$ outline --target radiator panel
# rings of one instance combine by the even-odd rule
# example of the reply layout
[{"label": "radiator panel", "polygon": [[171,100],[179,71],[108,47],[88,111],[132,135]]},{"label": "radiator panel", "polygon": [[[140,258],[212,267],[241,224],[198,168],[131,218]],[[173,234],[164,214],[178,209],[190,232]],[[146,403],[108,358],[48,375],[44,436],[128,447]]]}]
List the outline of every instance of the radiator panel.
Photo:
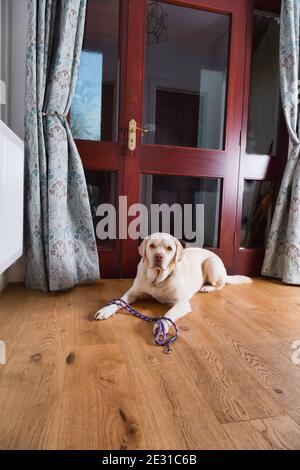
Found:
[{"label": "radiator panel", "polygon": [[22,141],[0,120],[0,274],[15,262],[23,253],[23,231],[24,191],[24,146]]}]

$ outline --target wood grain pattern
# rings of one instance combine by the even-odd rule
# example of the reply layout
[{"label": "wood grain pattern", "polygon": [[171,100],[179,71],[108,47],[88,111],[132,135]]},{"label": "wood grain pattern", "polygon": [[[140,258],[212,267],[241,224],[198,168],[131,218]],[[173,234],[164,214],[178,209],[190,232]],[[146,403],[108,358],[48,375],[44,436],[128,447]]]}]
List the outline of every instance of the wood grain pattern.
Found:
[{"label": "wood grain pattern", "polygon": [[62,406],[61,411],[61,425],[59,441],[63,443],[63,447],[69,449],[112,449],[121,450],[141,448],[145,446],[137,412],[134,398],[122,353],[117,345],[92,345],[75,348],[69,352],[66,358],[65,375]]},{"label": "wood grain pattern", "polygon": [[[216,299],[207,298],[205,313],[200,314],[198,304],[193,310],[198,313],[195,328],[206,329],[210,332],[212,339],[211,343],[215,344],[233,356],[238,365],[248,372],[258,384],[266,390],[271,398],[275,401],[298,421],[300,417],[299,413],[300,409],[299,395],[300,371],[299,367],[291,362],[291,345],[295,337],[295,333],[287,333],[289,339],[284,346],[289,345],[289,349],[280,348],[280,343],[272,343],[272,348],[267,344],[265,338],[259,334],[259,327],[262,332],[267,330],[268,321],[262,324],[262,315],[259,320],[258,334],[254,334],[247,324],[247,328],[240,319],[242,317],[247,319],[249,308],[240,309],[241,303],[238,299],[230,301],[230,309],[225,305],[221,294],[219,298],[220,307],[216,313],[214,308]],[[231,313],[241,312],[240,317],[229,315]],[[264,318],[268,318],[267,312]],[[254,327],[254,322],[250,325]]]},{"label": "wood grain pattern", "polygon": [[238,448],[245,450],[258,450],[262,449],[273,450],[299,450],[300,446],[300,427],[288,416],[280,416],[273,418],[268,418],[261,420],[257,420],[224,425],[225,430]]},{"label": "wood grain pattern", "polygon": [[[110,320],[102,322],[92,322],[93,313],[110,298],[120,296],[130,284],[130,280],[111,280],[75,288],[66,293],[43,294],[26,290],[21,286],[11,286],[0,298],[0,338],[7,343],[7,364],[0,366],[0,449],[61,449],[100,448],[128,449],[135,448],[158,449],[211,449],[250,448],[271,449],[300,448],[300,367],[291,361],[291,343],[300,337],[300,321],[299,317],[300,295],[299,288],[259,279],[251,285],[237,286],[226,286],[223,290],[208,294],[199,294],[192,300],[193,312],[179,322],[180,336],[171,355],[163,355],[160,347],[154,347],[151,326],[122,312]],[[163,314],[168,308],[149,299],[135,304],[139,310],[153,316]]]},{"label": "wood grain pattern", "polygon": [[239,363],[230,353],[224,354],[225,349],[219,346],[210,334],[205,328],[201,327],[191,333],[191,343],[193,346],[186,344],[181,353],[183,362],[196,383],[206,397],[210,405],[221,423],[248,420],[261,417],[270,416],[276,416],[282,414],[282,409],[269,394],[265,392],[261,386],[253,376],[243,367]]}]

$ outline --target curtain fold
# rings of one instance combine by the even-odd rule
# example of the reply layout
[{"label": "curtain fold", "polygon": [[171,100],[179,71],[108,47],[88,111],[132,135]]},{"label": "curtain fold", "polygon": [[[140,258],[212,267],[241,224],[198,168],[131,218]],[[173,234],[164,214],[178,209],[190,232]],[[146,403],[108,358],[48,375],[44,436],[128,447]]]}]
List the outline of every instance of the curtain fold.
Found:
[{"label": "curtain fold", "polygon": [[300,156],[299,101],[299,45],[300,23],[300,0],[282,0],[280,31],[280,68],[281,96],[283,109],[290,139],[288,158],[277,200],[262,270],[263,275],[279,278],[285,283],[300,284]]},{"label": "curtain fold", "polygon": [[83,38],[86,6],[86,0],[28,0],[29,17],[26,68],[25,129],[25,225],[24,229],[26,264],[25,282],[27,287],[47,291],[54,291],[67,289],[79,283],[95,280],[99,278],[99,270],[97,249],[84,172],[80,158],[68,124],[67,118],[75,87]]}]

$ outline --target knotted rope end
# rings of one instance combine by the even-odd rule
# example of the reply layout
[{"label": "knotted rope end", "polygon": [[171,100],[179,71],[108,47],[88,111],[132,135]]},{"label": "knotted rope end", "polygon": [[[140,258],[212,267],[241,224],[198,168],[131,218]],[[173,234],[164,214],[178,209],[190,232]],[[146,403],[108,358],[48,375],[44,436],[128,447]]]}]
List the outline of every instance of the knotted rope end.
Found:
[{"label": "knotted rope end", "polygon": [[[139,312],[132,307],[125,301],[121,298],[116,298],[109,301],[108,305],[114,304],[122,308],[126,309],[128,313],[145,321],[149,322],[153,322],[157,323],[157,327],[155,333],[154,343],[159,346],[166,346],[162,351],[166,354],[170,354],[172,351],[171,345],[176,341],[179,335],[178,329],[174,321],[167,317],[163,317],[155,318],[145,315]],[[175,331],[175,335],[168,338],[164,322],[166,321],[170,322],[173,327]]]}]

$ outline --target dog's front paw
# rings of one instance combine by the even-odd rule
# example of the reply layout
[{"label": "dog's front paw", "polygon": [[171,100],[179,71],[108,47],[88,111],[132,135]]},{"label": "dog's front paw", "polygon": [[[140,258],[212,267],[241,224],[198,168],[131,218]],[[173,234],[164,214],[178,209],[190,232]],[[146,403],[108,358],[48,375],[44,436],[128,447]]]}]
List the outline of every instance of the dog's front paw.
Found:
[{"label": "dog's front paw", "polygon": [[[170,326],[170,322],[166,320],[160,320],[163,322],[164,328],[166,333],[168,333]],[[157,331],[158,326],[159,328],[159,324],[160,323],[156,322],[153,327],[153,334],[156,335]]]},{"label": "dog's front paw", "polygon": [[103,308],[96,312],[95,317],[96,320],[105,320],[109,318],[116,313],[117,309],[117,306],[115,305],[110,305],[103,307]]},{"label": "dog's front paw", "polygon": [[199,292],[202,293],[207,293],[210,291],[207,290],[207,286],[203,286],[200,290]]},{"label": "dog's front paw", "polygon": [[202,293],[208,293],[213,291],[217,289],[213,286],[208,285],[204,285],[204,287],[203,285],[199,292]]}]

